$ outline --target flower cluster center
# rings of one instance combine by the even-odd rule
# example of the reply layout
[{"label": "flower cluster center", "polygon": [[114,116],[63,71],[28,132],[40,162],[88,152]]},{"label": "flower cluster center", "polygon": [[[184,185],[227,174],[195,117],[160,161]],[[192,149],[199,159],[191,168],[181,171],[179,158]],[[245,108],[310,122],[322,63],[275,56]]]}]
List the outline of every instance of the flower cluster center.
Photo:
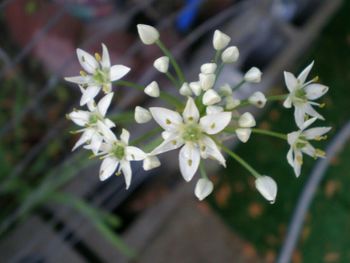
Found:
[{"label": "flower cluster center", "polygon": [[125,146],[121,143],[117,143],[113,146],[112,153],[118,160],[119,160],[123,159],[125,155]]},{"label": "flower cluster center", "polygon": [[108,72],[104,71],[106,70],[101,69],[97,69],[94,75],[93,76],[94,81],[98,84],[103,84],[109,82],[109,79]]},{"label": "flower cluster center", "polygon": [[202,131],[200,127],[197,123],[188,123],[190,124],[185,124],[182,135],[182,139],[187,142],[198,142],[202,136]]}]

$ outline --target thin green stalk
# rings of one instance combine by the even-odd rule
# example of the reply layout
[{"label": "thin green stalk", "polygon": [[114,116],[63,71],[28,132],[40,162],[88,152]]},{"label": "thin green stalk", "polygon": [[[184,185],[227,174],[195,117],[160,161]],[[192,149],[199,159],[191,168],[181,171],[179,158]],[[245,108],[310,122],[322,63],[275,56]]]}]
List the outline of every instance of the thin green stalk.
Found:
[{"label": "thin green stalk", "polygon": [[204,165],[202,161],[201,161],[199,165],[200,173],[202,178],[207,179],[208,179],[208,178]]},{"label": "thin green stalk", "polygon": [[251,166],[248,163],[235,153],[222,144],[220,142],[219,144],[223,150],[225,152],[231,157],[234,159],[250,172],[254,177],[259,178],[260,176],[260,174]]},{"label": "thin green stalk", "polygon": [[185,82],[185,78],[183,73],[181,69],[175,59],[171,53],[160,40],[157,40],[156,43],[157,45],[166,56],[169,57],[170,62],[174,68],[178,78],[179,78],[180,84],[181,85]]},{"label": "thin green stalk", "polygon": [[251,129],[253,133],[265,135],[281,139],[286,140],[287,140],[287,135],[280,133],[267,130],[260,129],[256,128],[253,128]]},{"label": "thin green stalk", "polygon": [[136,139],[131,142],[132,145],[137,145],[153,136],[157,135],[158,133],[162,131],[161,127],[157,127],[145,133]]},{"label": "thin green stalk", "polygon": [[221,50],[217,50],[215,53],[214,59],[214,63],[217,63],[219,59],[221,54]]},{"label": "thin green stalk", "polygon": [[[160,98],[174,106],[178,108],[182,108],[183,106],[182,102],[174,96],[167,93],[163,91],[161,91],[160,94]],[[121,80],[122,81],[118,81],[114,84],[126,87],[130,87],[138,90],[142,92],[144,91],[145,87],[143,86],[132,82]]]},{"label": "thin green stalk", "polygon": [[173,85],[179,89],[180,87],[180,86],[175,78],[171,73],[167,72],[165,73],[166,75]]},{"label": "thin green stalk", "polygon": [[[283,94],[281,95],[277,95],[267,96],[266,98],[268,102],[277,101],[285,100],[287,98],[288,94]],[[240,105],[237,106],[237,108],[242,107],[249,105],[251,105],[251,103],[246,99],[247,100],[242,100],[240,104]]]},{"label": "thin green stalk", "polygon": [[241,89],[241,87],[245,82],[244,78],[243,80],[240,81],[237,85],[232,88],[232,91],[235,91],[239,89],[240,87]]}]

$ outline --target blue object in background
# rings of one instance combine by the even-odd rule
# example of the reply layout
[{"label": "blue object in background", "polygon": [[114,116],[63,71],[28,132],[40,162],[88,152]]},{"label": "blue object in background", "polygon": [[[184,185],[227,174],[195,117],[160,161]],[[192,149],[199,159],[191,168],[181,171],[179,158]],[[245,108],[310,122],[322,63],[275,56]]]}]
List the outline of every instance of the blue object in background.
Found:
[{"label": "blue object in background", "polygon": [[200,5],[202,4],[202,0],[185,0],[185,5],[183,9],[178,16],[176,20],[176,28],[183,33],[187,32],[190,29],[198,15]]}]

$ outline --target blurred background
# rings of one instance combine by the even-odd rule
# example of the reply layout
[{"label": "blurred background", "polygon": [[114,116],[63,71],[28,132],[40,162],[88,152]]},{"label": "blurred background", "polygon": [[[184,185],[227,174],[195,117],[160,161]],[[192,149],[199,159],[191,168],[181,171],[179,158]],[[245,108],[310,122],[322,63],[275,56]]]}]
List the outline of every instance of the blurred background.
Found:
[{"label": "blurred background", "polygon": [[[350,147],[347,134],[344,130],[349,121],[350,85],[350,2],[336,0],[80,0],[1,0],[0,5],[0,223],[0,262],[183,262],[187,263],[208,262],[224,263],[229,262],[350,262],[350,196],[348,192],[350,185]],[[72,153],[71,149],[78,137],[69,133],[74,128],[64,115],[78,105],[80,91],[63,80],[64,76],[76,75],[80,70],[74,50],[79,47],[93,53],[100,52],[102,42],[108,46],[113,64],[123,64],[133,69],[126,79],[145,85],[156,78],[164,89],[171,89],[171,85],[152,69],[153,60],[161,55],[157,47],[141,45],[135,28],[138,23],[152,24],[160,30],[161,38],[172,51],[185,71],[188,79],[196,80],[200,65],[210,60],[213,55],[211,40],[215,29],[219,29],[231,36],[233,45],[237,45],[241,54],[238,63],[225,67],[220,81],[236,82],[253,65],[263,70],[263,83],[240,90],[238,96],[244,98],[257,89],[272,94],[286,93],[282,78],[284,70],[298,72],[315,59],[312,77],[318,75],[322,83],[331,87],[323,101],[327,106],[321,111],[326,118],[325,125],[333,127],[328,140],[319,144],[333,153],[323,164],[307,158],[301,176],[297,181],[286,160],[287,146],[285,142],[256,135],[246,144],[234,145],[235,151],[260,171],[274,177],[279,186],[277,202],[273,205],[268,204],[255,189],[253,178],[233,160],[228,159],[227,170],[210,165],[211,177],[215,184],[215,192],[205,201],[198,203],[193,194],[194,184],[184,183],[173,159],[177,155],[165,154],[161,168],[145,173],[139,163],[134,164],[132,187],[126,192],[123,177],[114,177],[102,183],[98,179],[98,160],[88,160],[88,154],[80,150]],[[116,123],[132,129],[135,139],[150,127],[130,123],[135,105],[147,107],[156,103],[139,92],[125,88],[119,88],[110,111],[111,117]],[[292,112],[284,109],[277,102],[267,106],[259,116],[258,126],[286,133],[293,131]],[[298,203],[306,204],[305,193],[309,195],[310,207],[305,208],[305,221],[300,223],[300,231],[294,231],[296,246],[286,250],[288,230]],[[318,175],[320,183],[310,180]],[[324,164],[323,171],[315,169]],[[313,187],[317,188],[314,196]]]}]

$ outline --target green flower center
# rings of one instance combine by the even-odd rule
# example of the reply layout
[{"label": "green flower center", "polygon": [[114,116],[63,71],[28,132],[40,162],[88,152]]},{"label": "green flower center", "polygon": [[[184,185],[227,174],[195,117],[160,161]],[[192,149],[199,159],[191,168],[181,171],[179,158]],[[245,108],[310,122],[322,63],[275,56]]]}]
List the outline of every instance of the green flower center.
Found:
[{"label": "green flower center", "polygon": [[97,114],[91,114],[89,118],[89,125],[94,125],[99,121],[97,120],[101,120],[101,119]]},{"label": "green flower center", "polygon": [[190,123],[184,125],[182,136],[182,139],[187,142],[197,142],[201,139],[202,135],[202,131],[200,127],[197,123]]},{"label": "green flower center", "polygon": [[305,90],[301,87],[300,87],[295,90],[294,95],[293,102],[296,103],[303,103],[307,102],[307,99]]},{"label": "green flower center", "polygon": [[101,84],[102,85],[109,82],[109,78],[108,71],[101,69],[97,69],[94,75],[93,76],[94,81],[98,84]]},{"label": "green flower center", "polygon": [[112,153],[118,160],[119,160],[123,159],[125,155],[125,146],[121,143],[117,143],[113,146]]}]

